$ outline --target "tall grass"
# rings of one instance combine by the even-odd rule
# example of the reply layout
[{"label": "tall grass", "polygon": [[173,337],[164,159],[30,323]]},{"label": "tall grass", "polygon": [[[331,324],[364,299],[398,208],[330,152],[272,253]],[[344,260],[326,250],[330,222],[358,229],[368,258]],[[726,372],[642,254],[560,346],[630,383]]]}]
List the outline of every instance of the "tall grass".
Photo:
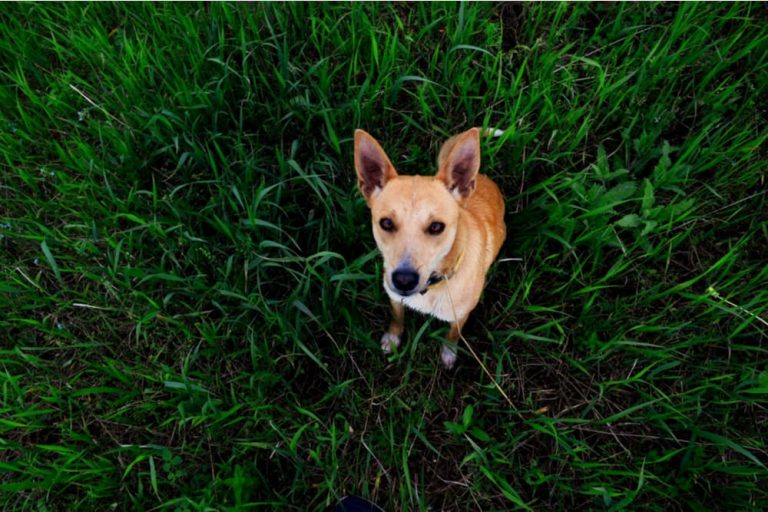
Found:
[{"label": "tall grass", "polygon": [[[5,5],[0,21],[0,502],[5,510],[109,509],[256,509],[323,510],[348,492],[365,496],[389,510],[756,509],[768,507],[767,399],[768,239],[765,154],[768,34],[761,4],[513,4],[439,3],[397,4],[19,4]],[[484,142],[484,171],[500,184],[507,199],[509,238],[465,334],[515,405],[511,408],[468,353],[453,372],[442,371],[435,355],[445,325],[410,314],[403,349],[386,359],[376,343],[389,315],[366,206],[356,190],[352,160],[352,130],[361,126],[380,139],[401,172],[428,173],[443,138],[473,125],[504,128],[505,136]]]}]

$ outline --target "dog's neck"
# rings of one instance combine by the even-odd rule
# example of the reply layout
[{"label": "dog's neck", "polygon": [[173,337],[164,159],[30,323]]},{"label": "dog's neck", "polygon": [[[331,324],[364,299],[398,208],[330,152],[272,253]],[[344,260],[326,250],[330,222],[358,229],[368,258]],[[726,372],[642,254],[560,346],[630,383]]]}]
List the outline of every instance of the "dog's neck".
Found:
[{"label": "dog's neck", "polygon": [[458,217],[456,235],[452,246],[449,252],[443,260],[443,264],[440,270],[442,275],[446,276],[455,274],[461,265],[469,240],[469,236],[472,230],[470,223],[470,218],[466,215],[462,209]]},{"label": "dog's neck", "polygon": [[464,244],[463,241],[459,241],[457,232],[457,238],[448,254],[444,260],[444,264],[441,269],[441,275],[447,278],[452,277],[458,270],[461,265],[465,252]]}]

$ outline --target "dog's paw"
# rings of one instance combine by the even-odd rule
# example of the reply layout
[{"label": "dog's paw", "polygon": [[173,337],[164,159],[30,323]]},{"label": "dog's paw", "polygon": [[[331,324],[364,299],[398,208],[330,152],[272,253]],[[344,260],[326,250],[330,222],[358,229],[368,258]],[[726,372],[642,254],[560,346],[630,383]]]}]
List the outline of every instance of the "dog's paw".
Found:
[{"label": "dog's paw", "polygon": [[456,346],[444,344],[441,349],[441,360],[443,364],[446,369],[451,370],[453,367],[457,359]]},{"label": "dog's paw", "polygon": [[381,346],[384,353],[388,354],[392,352],[393,348],[399,347],[401,341],[399,336],[389,332],[385,332],[381,339]]}]

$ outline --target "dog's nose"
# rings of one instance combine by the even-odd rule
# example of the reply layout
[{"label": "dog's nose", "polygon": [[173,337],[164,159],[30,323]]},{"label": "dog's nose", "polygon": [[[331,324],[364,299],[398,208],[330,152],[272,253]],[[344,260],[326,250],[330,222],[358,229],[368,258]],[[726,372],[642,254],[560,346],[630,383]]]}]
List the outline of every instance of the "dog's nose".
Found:
[{"label": "dog's nose", "polygon": [[393,284],[398,291],[402,293],[406,293],[412,291],[417,286],[419,279],[418,273],[410,269],[398,269],[392,273],[392,280]]}]

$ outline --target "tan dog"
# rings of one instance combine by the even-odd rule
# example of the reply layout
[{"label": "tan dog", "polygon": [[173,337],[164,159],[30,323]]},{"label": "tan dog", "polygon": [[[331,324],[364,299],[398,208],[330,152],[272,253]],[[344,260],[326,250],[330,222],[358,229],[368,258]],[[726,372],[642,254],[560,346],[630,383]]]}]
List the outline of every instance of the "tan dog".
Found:
[{"label": "tan dog", "polygon": [[359,187],[372,213],[373,234],[384,260],[384,287],[391,300],[393,320],[381,340],[382,349],[387,353],[400,344],[404,320],[404,306],[451,323],[450,333],[441,350],[441,358],[446,368],[452,368],[456,359],[457,343],[462,327],[480,299],[488,269],[496,257],[506,235],[503,198],[497,186],[490,178],[478,173],[480,165],[480,129],[473,128],[446,141],[439,152],[437,174],[433,176],[400,176],[377,141],[363,130],[355,130],[354,158]]}]

